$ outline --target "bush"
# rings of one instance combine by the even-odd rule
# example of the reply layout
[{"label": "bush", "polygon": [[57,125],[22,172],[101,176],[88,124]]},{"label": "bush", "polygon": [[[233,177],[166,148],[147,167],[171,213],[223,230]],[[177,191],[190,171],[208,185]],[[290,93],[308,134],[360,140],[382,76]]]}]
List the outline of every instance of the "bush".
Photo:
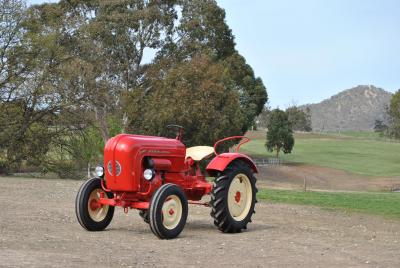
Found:
[{"label": "bush", "polygon": [[5,161],[1,159],[0,160],[0,175],[5,175],[9,172],[7,172],[6,161]]},{"label": "bush", "polygon": [[78,161],[70,161],[62,160],[64,161],[59,161],[54,163],[50,166],[46,168],[45,172],[54,172],[59,178],[64,179],[81,179],[85,178],[85,166],[82,166],[82,164],[77,162]]}]

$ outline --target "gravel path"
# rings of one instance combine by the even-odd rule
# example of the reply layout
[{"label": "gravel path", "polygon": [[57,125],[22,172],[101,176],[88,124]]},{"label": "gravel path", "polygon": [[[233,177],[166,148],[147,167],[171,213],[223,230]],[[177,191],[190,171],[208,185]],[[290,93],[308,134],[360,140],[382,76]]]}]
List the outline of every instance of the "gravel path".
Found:
[{"label": "gravel path", "polygon": [[190,206],[189,218],[184,231],[177,239],[167,241],[157,239],[135,211],[130,211],[126,216],[121,209],[117,209],[113,221],[107,230],[102,232],[88,232],[82,229],[75,218],[74,207],[75,195],[82,181],[30,179],[0,177],[0,200],[3,206],[0,212],[0,267],[114,267],[161,266],[186,267],[190,266],[255,267],[400,267],[400,221],[358,214],[348,214],[304,206],[273,204],[262,202],[257,204],[256,213],[247,231],[240,234],[230,235],[221,233],[215,228],[209,215],[209,208],[194,206]]}]

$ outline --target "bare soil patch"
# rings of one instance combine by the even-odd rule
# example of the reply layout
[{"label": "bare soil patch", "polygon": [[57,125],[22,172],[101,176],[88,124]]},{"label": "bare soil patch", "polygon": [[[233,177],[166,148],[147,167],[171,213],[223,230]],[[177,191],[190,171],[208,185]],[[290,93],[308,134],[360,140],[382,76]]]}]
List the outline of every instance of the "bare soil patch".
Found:
[{"label": "bare soil patch", "polygon": [[294,189],[303,189],[304,179],[306,179],[307,188],[317,190],[362,191],[389,191],[393,189],[400,188],[400,177],[397,178],[373,177],[354,174],[344,171],[331,168],[302,164],[295,164],[291,165],[286,165],[259,167],[259,185],[262,187],[268,187]]},{"label": "bare soil patch", "polygon": [[3,205],[0,211],[0,267],[136,267],[140,266],[183,267],[203,266],[214,267],[386,267],[400,267],[400,221],[358,214],[350,214],[304,206],[274,204],[258,202],[253,220],[247,231],[239,234],[222,234],[215,228],[207,207],[190,206],[189,218],[185,229],[179,238],[167,241],[157,239],[134,210],[125,215],[121,209],[117,209],[113,221],[107,230],[102,232],[88,232],[82,229],[75,218],[74,205],[75,195],[82,181],[32,179],[0,177],[0,200]]}]

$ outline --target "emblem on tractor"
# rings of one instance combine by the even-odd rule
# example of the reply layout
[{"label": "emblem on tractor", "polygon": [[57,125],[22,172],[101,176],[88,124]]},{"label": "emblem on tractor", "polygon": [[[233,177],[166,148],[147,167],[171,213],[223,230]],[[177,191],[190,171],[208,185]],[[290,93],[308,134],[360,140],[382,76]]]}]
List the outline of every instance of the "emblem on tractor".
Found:
[{"label": "emblem on tractor", "polygon": [[[229,137],[216,142],[213,147],[207,146],[198,146],[187,148],[181,141],[183,133],[183,128],[176,125],[171,125],[179,131],[175,139],[161,137],[121,134],[112,138],[106,143],[104,151],[104,167],[97,167],[95,171],[96,177],[88,180],[80,187],[76,197],[76,215],[81,226],[90,231],[100,231],[105,229],[110,223],[113,217],[115,207],[122,207],[126,213],[130,209],[136,209],[155,235],[162,239],[173,239],[181,233],[185,225],[188,213],[188,204],[201,205],[211,207],[211,215],[214,219],[214,223],[220,231],[227,233],[236,233],[246,229],[254,211],[257,190],[255,174],[258,170],[252,160],[246,155],[239,153],[239,149],[242,144],[249,141],[247,137],[239,136]],[[234,139],[240,140],[234,152],[218,154],[217,147],[223,142]],[[210,176],[215,178],[213,182],[208,182],[201,171],[199,163],[203,160],[215,156],[206,167],[206,173]],[[200,201],[206,195],[212,196],[209,202]]]}]

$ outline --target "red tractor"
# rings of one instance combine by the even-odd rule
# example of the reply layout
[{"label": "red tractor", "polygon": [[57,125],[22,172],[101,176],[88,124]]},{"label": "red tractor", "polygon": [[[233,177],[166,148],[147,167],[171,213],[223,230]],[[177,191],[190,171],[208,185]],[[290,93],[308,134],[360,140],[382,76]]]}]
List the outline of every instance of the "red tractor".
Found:
[{"label": "red tractor", "polygon": [[[247,156],[238,152],[241,145],[250,139],[240,136],[229,137],[215,143],[214,147],[204,146],[199,146],[188,148],[181,142],[183,128],[179,126],[173,126],[179,128],[176,139],[151,136],[120,134],[108,140],[104,150],[104,167],[97,167],[95,171],[96,177],[86,181],[79,189],[76,199],[76,215],[81,226],[90,231],[102,231],[111,223],[116,205],[123,208],[125,212],[133,208],[139,210],[139,214],[150,227],[153,233],[161,239],[170,239],[179,235],[183,229],[188,215],[188,204],[206,205],[212,208],[211,215],[214,219],[214,223],[222,232],[231,233],[241,232],[251,220],[256,201],[256,179],[254,175],[258,171],[252,160]],[[241,139],[234,152],[217,154],[216,148],[220,143],[234,139]],[[206,168],[208,175],[215,178],[213,183],[208,182],[201,171],[199,162],[213,154],[216,156],[209,162]],[[207,194],[211,195],[211,202],[201,202],[202,197]]]}]

